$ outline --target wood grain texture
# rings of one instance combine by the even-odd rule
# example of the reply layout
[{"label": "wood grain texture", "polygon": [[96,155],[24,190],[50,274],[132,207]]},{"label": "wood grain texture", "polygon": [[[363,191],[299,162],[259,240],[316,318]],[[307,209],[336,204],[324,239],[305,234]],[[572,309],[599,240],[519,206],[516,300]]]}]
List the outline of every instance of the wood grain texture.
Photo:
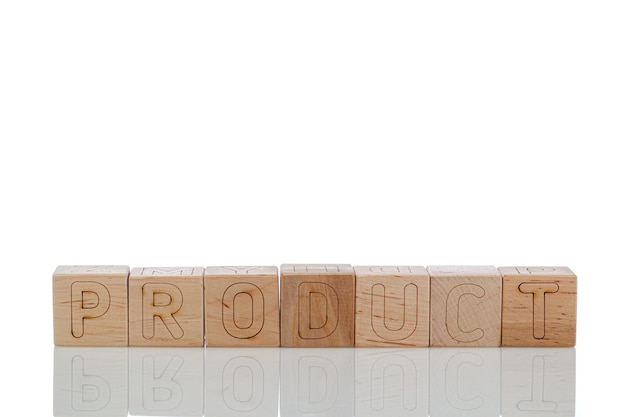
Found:
[{"label": "wood grain texture", "polygon": [[58,266],[53,275],[53,292],[54,332],[55,344],[61,346],[128,346],[127,296],[127,283],[129,271],[129,266]]},{"label": "wood grain texture", "polygon": [[207,346],[280,346],[278,267],[273,266],[226,266],[224,267],[206,267],[204,277],[205,301],[205,329]]},{"label": "wood grain texture", "polygon": [[429,266],[428,271],[431,277],[431,323],[430,342],[431,346],[501,346],[502,277],[496,268],[491,266]]},{"label": "wood grain texture", "polygon": [[281,266],[281,345],[291,347],[338,347],[354,345],[354,306],[355,284],[354,271],[350,265],[342,264],[298,265],[288,264]]},{"label": "wood grain texture", "polygon": [[195,267],[168,267],[166,268],[133,268],[129,277],[129,341],[131,346],[204,346],[203,281],[204,268]]},{"label": "wood grain texture", "polygon": [[575,346],[576,340],[577,277],[568,267],[501,267],[499,270],[503,278],[502,346]]},{"label": "wood grain texture", "polygon": [[355,343],[356,347],[385,346],[429,346],[430,308],[430,278],[426,268],[417,266],[355,266],[356,288]]}]

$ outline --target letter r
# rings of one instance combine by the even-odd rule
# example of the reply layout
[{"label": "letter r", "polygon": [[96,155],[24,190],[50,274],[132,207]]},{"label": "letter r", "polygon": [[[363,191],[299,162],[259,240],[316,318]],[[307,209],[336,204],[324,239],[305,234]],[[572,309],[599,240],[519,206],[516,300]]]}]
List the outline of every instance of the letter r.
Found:
[{"label": "letter r", "polygon": [[174,339],[179,339],[183,337],[184,333],[182,328],[176,320],[174,316],[181,308],[183,304],[183,295],[181,291],[177,286],[167,283],[145,283],[142,288],[142,329],[143,337],[147,339],[152,339],[155,335],[156,321],[158,317],[163,323],[168,331]]}]

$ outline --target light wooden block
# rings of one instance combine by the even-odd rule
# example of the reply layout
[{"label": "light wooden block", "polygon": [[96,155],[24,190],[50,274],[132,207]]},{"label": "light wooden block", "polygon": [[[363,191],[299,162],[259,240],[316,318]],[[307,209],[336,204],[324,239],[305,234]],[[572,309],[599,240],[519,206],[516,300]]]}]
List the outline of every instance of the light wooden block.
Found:
[{"label": "light wooden block", "polygon": [[428,271],[431,277],[431,321],[430,342],[431,346],[501,346],[502,278],[496,267],[488,266],[429,266]]},{"label": "light wooden block", "polygon": [[206,346],[280,346],[278,269],[274,266],[224,266],[222,267],[206,267],[204,275],[205,301],[205,322]]},{"label": "light wooden block", "polygon": [[128,346],[127,296],[127,283],[129,271],[129,266],[58,266],[54,272],[53,282],[54,336],[56,345],[75,346]]},{"label": "light wooden block", "polygon": [[298,265],[290,264],[281,266],[281,345],[291,347],[338,347],[354,345],[354,306],[355,284],[354,271],[350,265],[340,264],[316,265]]},{"label": "light wooden block", "polygon": [[503,278],[502,346],[574,346],[576,341],[577,277],[568,267],[501,267],[499,270]]},{"label": "light wooden block", "polygon": [[359,347],[374,346],[429,346],[430,306],[430,278],[426,268],[417,266],[355,266],[356,288],[355,345]]},{"label": "light wooden block", "polygon": [[129,278],[129,340],[131,346],[204,346],[203,299],[203,268],[195,267],[169,268],[133,268]]}]

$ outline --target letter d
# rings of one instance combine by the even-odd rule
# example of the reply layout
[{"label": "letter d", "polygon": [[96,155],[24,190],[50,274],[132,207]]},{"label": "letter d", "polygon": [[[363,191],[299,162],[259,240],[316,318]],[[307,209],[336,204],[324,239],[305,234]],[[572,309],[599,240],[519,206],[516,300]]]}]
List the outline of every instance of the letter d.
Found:
[{"label": "letter d", "polygon": [[335,290],[330,286],[324,283],[318,282],[302,282],[298,288],[298,328],[299,336],[304,339],[322,339],[327,337],[334,332],[338,324],[339,299]]}]

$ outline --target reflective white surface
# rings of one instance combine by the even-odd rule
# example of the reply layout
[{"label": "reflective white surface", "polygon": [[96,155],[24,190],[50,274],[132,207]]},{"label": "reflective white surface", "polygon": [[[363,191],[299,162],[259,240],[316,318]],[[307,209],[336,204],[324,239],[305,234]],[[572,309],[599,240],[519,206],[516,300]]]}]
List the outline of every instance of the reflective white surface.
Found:
[{"label": "reflective white surface", "polygon": [[81,348],[55,347],[54,352],[54,416],[213,416],[319,416],[332,417],[413,416],[417,417],[460,416],[545,416],[566,417],[575,415],[576,350],[572,348],[481,348],[469,349],[447,348],[357,348],[236,348]]}]

